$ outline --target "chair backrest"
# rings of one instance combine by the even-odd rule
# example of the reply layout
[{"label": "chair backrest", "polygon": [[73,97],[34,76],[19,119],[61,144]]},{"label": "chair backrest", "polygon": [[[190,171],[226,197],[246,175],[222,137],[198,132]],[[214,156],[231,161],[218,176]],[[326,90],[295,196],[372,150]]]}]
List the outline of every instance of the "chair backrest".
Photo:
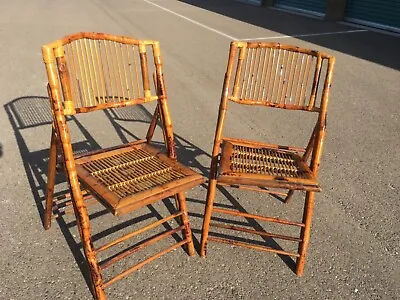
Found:
[{"label": "chair backrest", "polygon": [[[43,56],[46,66],[50,87],[54,96],[61,99],[57,94],[58,78],[62,89],[62,104],[65,116],[77,113],[107,108],[118,107],[134,104],[139,104],[159,99],[159,97],[165,97],[165,90],[161,88],[158,94],[150,84],[150,75],[152,67],[160,79],[162,75],[162,65],[158,41],[136,40],[131,38],[100,33],[77,33],[66,37],[42,47]],[[148,63],[147,52],[152,53],[154,65]]]},{"label": "chair backrest", "polygon": [[[67,129],[65,116],[85,112],[109,108],[114,108],[145,103],[156,100],[158,101],[156,118],[161,119],[166,147],[170,156],[175,157],[172,123],[168,109],[159,42],[147,40],[138,40],[127,37],[117,36],[101,33],[88,33],[82,32],[65,37],[52,43],[42,46],[42,52],[48,78],[48,91],[54,119],[53,124],[63,145],[70,143],[69,133]],[[152,138],[155,126],[152,121],[147,137],[148,142]],[[153,64],[148,63],[147,52],[152,54]],[[155,74],[152,81],[150,73]]]},{"label": "chair backrest", "polygon": [[318,119],[308,145],[305,149],[304,159],[307,160],[312,153],[311,170],[316,173],[318,169],[326,127],[326,121],[327,107],[335,60],[333,56],[316,51],[275,43],[242,42],[236,41],[231,43],[228,62],[221,99],[219,114],[213,150],[213,159],[217,160],[221,145],[224,122],[229,100],[240,104],[266,106],[277,108],[315,112],[319,113]]},{"label": "chair backrest", "polygon": [[[239,103],[253,105],[260,105],[299,110],[318,111],[324,106],[327,99],[327,93],[330,86],[334,60],[332,56],[316,51],[275,43],[239,42],[232,42],[227,70],[227,74],[225,90],[227,99]],[[321,84],[321,76],[324,72],[325,77],[323,91],[319,100],[318,91]]]}]

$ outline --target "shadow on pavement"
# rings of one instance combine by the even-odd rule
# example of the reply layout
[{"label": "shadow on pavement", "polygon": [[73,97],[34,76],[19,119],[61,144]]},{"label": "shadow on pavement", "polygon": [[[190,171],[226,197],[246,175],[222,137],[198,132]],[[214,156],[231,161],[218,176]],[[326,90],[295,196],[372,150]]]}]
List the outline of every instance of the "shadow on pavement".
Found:
[{"label": "shadow on pavement", "polygon": [[[49,154],[48,148],[34,151],[30,150],[24,135],[27,130],[44,126],[48,127],[49,137],[49,147],[50,143],[52,117],[48,98],[40,96],[23,96],[15,99],[4,105],[5,110],[8,116],[14,132],[21,156],[25,171],[36,205],[42,223],[44,219],[44,205],[46,190],[46,177]],[[70,249],[86,281],[88,287],[91,287],[90,279],[86,262],[69,228],[77,223],[71,224],[67,223],[62,216],[56,219]],[[87,151],[94,146],[99,146],[88,136],[89,139],[87,143],[81,143],[75,147],[83,152]],[[56,185],[65,182],[66,178],[63,174],[57,173],[56,180]],[[55,193],[55,197],[59,197],[69,191],[66,190]]]},{"label": "shadow on pavement", "polygon": [[[231,0],[178,0],[181,2],[250,24],[276,32],[275,36],[281,34],[291,36],[295,35],[312,34],[356,30],[357,28],[351,27],[334,22],[326,21],[293,14],[264,7],[260,7],[246,4]],[[400,61],[399,57],[400,49],[400,38],[393,36],[370,31],[355,33],[312,36],[297,36],[295,38],[308,42],[353,56],[373,62],[396,70],[400,70]],[[279,39],[271,39],[265,41],[272,42],[278,42],[285,43],[285,40]],[[239,39],[250,38],[260,38],[255,36],[235,36]],[[270,36],[274,36],[273,32]]]}]

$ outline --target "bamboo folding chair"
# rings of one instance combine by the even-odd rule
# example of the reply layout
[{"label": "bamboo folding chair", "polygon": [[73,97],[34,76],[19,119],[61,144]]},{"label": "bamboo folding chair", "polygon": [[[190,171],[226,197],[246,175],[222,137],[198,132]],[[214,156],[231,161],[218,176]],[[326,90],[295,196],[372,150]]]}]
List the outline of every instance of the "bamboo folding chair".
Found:
[{"label": "bamboo folding chair", "polygon": [[[320,52],[275,43],[231,42],[229,57],[223,88],[213,149],[206,205],[203,223],[200,254],[205,257],[208,240],[272,252],[282,255],[297,257],[296,266],[296,274],[300,277],[303,273],[306,254],[309,242],[311,222],[314,204],[314,193],[321,191],[317,178],[326,127],[327,106],[335,59],[331,56]],[[222,136],[229,100],[239,104],[265,106],[291,110],[299,110],[318,113],[317,121],[307,146],[302,148],[269,144]],[[235,211],[213,206],[217,185],[233,187],[285,196],[284,202],[287,203],[296,189],[306,191],[303,219],[299,222]],[[294,237],[217,223],[210,223],[213,213],[235,216],[300,227],[300,238]],[[298,252],[290,252],[270,247],[224,238],[209,236],[210,226],[259,235],[263,237],[282,239],[299,243]],[[323,85],[323,90],[318,93],[318,87]],[[289,190],[283,194],[281,189]]]},{"label": "bamboo folding chair", "polygon": [[[45,216],[44,225],[46,229],[50,227],[57,159],[58,153],[62,156],[71,194],[72,203],[85,255],[90,271],[94,298],[99,299],[106,299],[104,288],[166,253],[185,245],[190,256],[195,254],[188,218],[184,191],[202,183],[203,177],[176,161],[173,131],[167,101],[159,43],[155,41],[137,40],[131,38],[98,33],[77,33],[43,46],[42,51],[48,78],[48,92],[53,115],[53,126],[51,140]],[[80,113],[146,103],[157,100],[157,107],[145,139],[78,156],[73,154],[70,135],[65,117]],[[86,192],[101,203],[114,215],[124,214],[171,196],[175,197],[178,211],[149,225],[95,248],[92,242],[90,222],[85,202]],[[164,238],[175,234],[181,230],[183,237],[181,241],[131,267],[104,283],[101,270],[131,254]],[[179,218],[180,222],[179,226],[145,241],[132,249],[128,249],[102,264],[96,257],[98,253],[157,226],[163,225],[175,218]],[[161,122],[167,154],[163,153],[150,145],[158,118]],[[155,69],[154,76],[155,87],[151,86],[149,77],[150,67]],[[154,65],[148,63],[147,52],[152,53]]]}]

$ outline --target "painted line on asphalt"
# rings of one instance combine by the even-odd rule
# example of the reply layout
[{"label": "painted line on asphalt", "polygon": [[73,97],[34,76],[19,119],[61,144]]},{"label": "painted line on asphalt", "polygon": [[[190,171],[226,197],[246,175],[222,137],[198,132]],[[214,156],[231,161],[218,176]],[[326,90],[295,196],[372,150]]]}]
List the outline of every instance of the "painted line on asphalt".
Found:
[{"label": "painted line on asphalt", "polygon": [[339,31],[334,32],[316,33],[307,34],[289,35],[284,35],[268,37],[249,38],[241,39],[241,41],[263,40],[277,39],[290,38],[302,37],[319,36],[330,35],[347,34],[352,33],[367,32],[368,30],[361,29],[363,30],[359,30]]},{"label": "painted line on asphalt", "polygon": [[234,37],[224,33],[218,30],[206,25],[194,20],[182,15],[175,12],[169,9],[157,4],[152,2],[148,0],[142,0],[145,2],[152,5],[157,7],[163,10],[181,18],[208,30],[218,34],[232,40],[236,40],[238,39]]}]

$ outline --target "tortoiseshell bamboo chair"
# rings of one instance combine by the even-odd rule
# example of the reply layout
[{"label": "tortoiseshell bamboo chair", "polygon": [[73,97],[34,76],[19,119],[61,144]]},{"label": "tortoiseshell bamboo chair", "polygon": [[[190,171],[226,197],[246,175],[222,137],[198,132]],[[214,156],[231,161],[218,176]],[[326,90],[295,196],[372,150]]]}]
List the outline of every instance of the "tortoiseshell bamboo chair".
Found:
[{"label": "tortoiseshell bamboo chair", "polygon": [[[205,257],[208,240],[247,247],[285,255],[297,257],[296,273],[299,277],[303,274],[306,254],[309,242],[311,222],[314,204],[314,193],[321,190],[317,178],[326,127],[327,105],[335,59],[331,56],[323,53],[275,43],[231,42],[229,59],[225,76],[213,149],[206,205],[203,223],[200,254]],[[291,110],[300,110],[318,114],[318,119],[306,148],[300,148],[263,143],[247,140],[224,137],[223,130],[229,100],[239,104],[265,106]],[[303,219],[299,222],[239,212],[213,206],[217,185],[234,187],[285,196],[284,202],[288,202],[296,189],[306,191]],[[293,237],[218,223],[210,223],[213,212],[300,227],[300,238]],[[254,234],[266,237],[298,242],[299,246],[297,253],[271,247],[257,245],[208,235],[210,226]],[[319,85],[323,85],[323,93],[318,93]],[[278,189],[286,189],[288,193],[282,193]],[[321,80],[321,73],[325,78]]]},{"label": "tortoiseshell bamboo chair", "polygon": [[[131,38],[98,33],[77,33],[43,46],[42,51],[48,78],[48,92],[53,114],[53,126],[51,142],[45,217],[44,225],[47,230],[50,226],[58,149],[59,147],[71,193],[72,202],[83,247],[89,268],[93,287],[93,296],[97,299],[106,299],[104,288],[166,253],[185,245],[190,256],[195,254],[188,218],[184,191],[202,183],[203,177],[176,161],[174,140],[171,120],[168,108],[159,43],[155,41],[137,40]],[[98,110],[146,103],[157,100],[157,108],[145,139],[79,156],[74,156],[66,116]],[[147,226],[130,233],[97,248],[92,243],[90,222],[83,196],[86,191],[105,206],[114,215],[124,214],[171,196],[176,198],[177,212]],[[183,237],[181,241],[133,266],[104,283],[101,270],[139,250],[181,230]],[[128,249],[102,264],[96,257],[98,253],[175,218],[180,218],[181,225],[145,241],[132,249]],[[158,118],[161,122],[167,154],[163,153],[150,145]],[[155,87],[151,87],[149,76],[151,65],[155,70],[154,77]],[[147,53],[152,53],[154,65],[148,64]]]}]

